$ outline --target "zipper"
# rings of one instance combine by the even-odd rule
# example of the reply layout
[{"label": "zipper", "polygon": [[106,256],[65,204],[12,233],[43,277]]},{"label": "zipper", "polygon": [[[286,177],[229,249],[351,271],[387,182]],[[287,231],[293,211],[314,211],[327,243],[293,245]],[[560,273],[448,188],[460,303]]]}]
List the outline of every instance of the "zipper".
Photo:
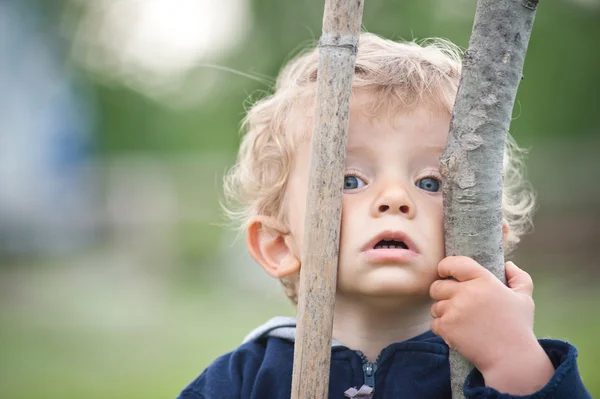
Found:
[{"label": "zipper", "polygon": [[375,374],[378,368],[378,363],[381,353],[375,362],[369,362],[364,354],[360,351],[356,351],[363,363],[362,367],[363,371],[364,382],[363,384],[373,388],[375,387]]}]

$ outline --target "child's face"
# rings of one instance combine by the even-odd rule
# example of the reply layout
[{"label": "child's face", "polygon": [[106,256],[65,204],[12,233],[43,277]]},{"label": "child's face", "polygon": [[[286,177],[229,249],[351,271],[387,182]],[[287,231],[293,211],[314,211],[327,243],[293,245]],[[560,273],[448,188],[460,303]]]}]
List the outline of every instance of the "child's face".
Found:
[{"label": "child's face", "polygon": [[[350,297],[404,297],[428,299],[429,285],[438,278],[436,265],[444,256],[443,223],[441,182],[437,164],[445,146],[449,127],[449,118],[423,107],[406,114],[399,115],[392,120],[373,120],[361,115],[359,107],[353,106],[351,113],[344,184],[343,207],[337,294]],[[305,143],[298,149],[296,162],[289,181],[287,209],[291,233],[301,251],[304,226],[304,211],[308,178],[309,143]]]}]

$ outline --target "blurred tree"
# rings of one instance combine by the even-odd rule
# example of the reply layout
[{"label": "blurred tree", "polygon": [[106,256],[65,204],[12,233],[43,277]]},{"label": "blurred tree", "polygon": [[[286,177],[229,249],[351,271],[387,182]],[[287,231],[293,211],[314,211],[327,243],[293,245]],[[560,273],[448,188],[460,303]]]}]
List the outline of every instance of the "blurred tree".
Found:
[{"label": "blurred tree", "polygon": [[[600,36],[600,6],[598,1],[563,1],[543,2],[540,7],[525,68],[525,79],[521,85],[515,113],[518,117],[512,129],[528,143],[536,137],[562,137],[574,135],[593,135],[600,125],[594,113],[600,105],[600,77],[593,68],[600,60],[600,52],[592,50],[596,47],[595,38]],[[103,80],[90,76],[97,86],[103,123],[101,145],[103,152],[110,153],[134,150],[151,151],[155,153],[204,150],[235,151],[239,122],[243,115],[243,102],[251,92],[269,90],[269,86],[250,79],[205,67],[198,67],[189,72],[188,85],[212,85],[209,95],[196,106],[181,108],[146,99],[126,86],[107,86]],[[282,64],[306,44],[314,42],[320,35],[322,1],[284,2],[273,0],[253,0],[250,33],[233,52],[211,61],[215,64],[253,75],[275,77]],[[476,0],[428,0],[417,2],[379,2],[366,4],[364,23],[365,29],[387,37],[408,39],[442,35],[466,48]],[[85,3],[71,0],[66,7],[75,9],[83,7]],[[71,11],[69,15],[77,17],[78,13]]]}]

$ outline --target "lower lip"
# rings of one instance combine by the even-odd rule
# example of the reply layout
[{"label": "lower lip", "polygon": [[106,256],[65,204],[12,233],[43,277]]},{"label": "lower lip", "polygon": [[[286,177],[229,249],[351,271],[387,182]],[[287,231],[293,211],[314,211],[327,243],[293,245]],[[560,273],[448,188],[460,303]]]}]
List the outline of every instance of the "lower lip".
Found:
[{"label": "lower lip", "polygon": [[413,259],[419,254],[411,250],[398,248],[381,248],[379,249],[370,249],[363,252],[363,253],[369,261],[377,263],[392,262],[399,262],[397,263],[407,262]]}]

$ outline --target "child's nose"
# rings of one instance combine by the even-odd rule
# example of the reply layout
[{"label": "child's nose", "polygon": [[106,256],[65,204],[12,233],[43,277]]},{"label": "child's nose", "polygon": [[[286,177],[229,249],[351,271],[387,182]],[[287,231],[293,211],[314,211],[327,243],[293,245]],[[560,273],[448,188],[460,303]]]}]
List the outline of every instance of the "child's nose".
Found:
[{"label": "child's nose", "polygon": [[397,186],[389,187],[382,192],[376,200],[373,207],[373,217],[380,217],[386,215],[396,214],[405,216],[412,219],[415,215],[415,207],[413,202],[405,188],[404,188],[399,185],[395,185]]}]

